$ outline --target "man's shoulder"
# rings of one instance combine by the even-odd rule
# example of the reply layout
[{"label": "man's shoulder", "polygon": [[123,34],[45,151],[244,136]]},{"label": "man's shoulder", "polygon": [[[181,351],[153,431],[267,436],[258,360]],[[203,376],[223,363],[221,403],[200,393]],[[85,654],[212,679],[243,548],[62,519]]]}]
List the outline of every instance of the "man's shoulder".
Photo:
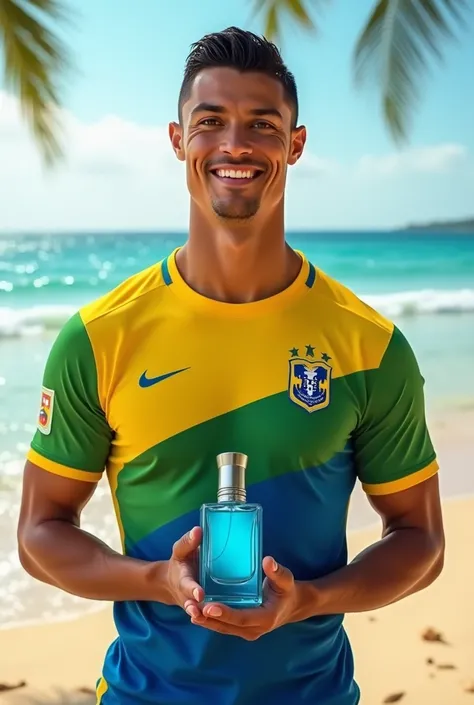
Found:
[{"label": "man's shoulder", "polygon": [[99,320],[111,317],[117,322],[117,318],[126,318],[140,316],[140,311],[147,308],[150,304],[150,299],[167,285],[163,273],[163,262],[166,260],[162,260],[132,275],[108,292],[79,309],[79,314],[85,326],[89,327]]},{"label": "man's shoulder", "polygon": [[394,323],[388,318],[365,301],[350,288],[317,267],[317,285],[315,289],[319,302],[323,301],[331,318],[336,324],[340,322],[347,326],[364,331],[370,330],[388,339],[392,336],[394,329]]},{"label": "man's shoulder", "polygon": [[393,337],[395,328],[394,323],[374,308],[347,286],[316,267],[316,278],[311,306],[312,310],[308,314],[316,320],[319,328],[325,330],[328,340],[333,346],[334,357],[339,359],[340,368],[346,374],[379,368]]}]

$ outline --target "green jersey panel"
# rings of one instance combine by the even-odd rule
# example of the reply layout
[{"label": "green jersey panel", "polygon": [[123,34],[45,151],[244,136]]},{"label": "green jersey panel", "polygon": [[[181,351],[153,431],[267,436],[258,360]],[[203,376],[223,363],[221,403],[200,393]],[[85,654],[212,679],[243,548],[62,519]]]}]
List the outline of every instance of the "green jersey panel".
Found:
[{"label": "green jersey panel", "polygon": [[425,414],[424,381],[412,349],[404,336],[395,326],[387,348],[378,369],[366,371],[367,391],[367,401],[363,418],[354,433],[354,448],[357,471],[364,488],[370,494],[382,494],[401,490],[410,485],[404,481],[420,471],[418,479],[422,481],[437,471],[436,457],[427,426]]},{"label": "green jersey panel", "polygon": [[[43,379],[43,387],[50,399],[51,413],[46,434],[39,424],[31,444],[32,450],[42,457],[40,465],[46,469],[44,459],[68,469],[66,475],[73,478],[79,472],[78,479],[97,481],[105,468],[113,433],[107,422],[99,400],[97,373],[95,359],[89,338],[79,313],[76,313],[65,325],[52,346],[45,368]],[[35,457],[33,452],[29,458],[34,462]],[[61,468],[54,468],[59,474]]]}]

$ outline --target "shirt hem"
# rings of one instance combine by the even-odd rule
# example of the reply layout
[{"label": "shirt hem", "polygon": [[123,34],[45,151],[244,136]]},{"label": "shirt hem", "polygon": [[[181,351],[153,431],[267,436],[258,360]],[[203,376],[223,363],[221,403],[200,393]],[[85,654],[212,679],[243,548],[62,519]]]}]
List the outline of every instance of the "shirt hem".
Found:
[{"label": "shirt hem", "polygon": [[97,482],[102,478],[102,473],[83,470],[72,468],[52,460],[37,452],[34,448],[30,448],[27,454],[27,460],[28,460],[42,469],[54,474],[71,479],[89,482]]},{"label": "shirt hem", "polygon": [[439,470],[438,463],[435,457],[429,464],[418,470],[401,478],[389,482],[373,484],[366,483],[362,483],[362,487],[365,492],[370,495],[387,495],[405,490],[417,485],[435,475]]}]

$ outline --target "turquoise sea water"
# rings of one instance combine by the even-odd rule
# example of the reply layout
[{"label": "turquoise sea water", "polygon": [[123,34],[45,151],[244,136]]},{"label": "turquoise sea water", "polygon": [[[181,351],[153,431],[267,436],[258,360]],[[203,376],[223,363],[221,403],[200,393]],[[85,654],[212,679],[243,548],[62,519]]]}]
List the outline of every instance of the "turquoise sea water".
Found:
[{"label": "turquoise sea water", "polygon": [[[20,571],[16,555],[15,534],[21,472],[27,447],[35,428],[42,372],[50,346],[61,325],[78,307],[109,290],[128,276],[150,265],[184,242],[185,234],[109,234],[0,236],[0,625],[29,619],[40,611],[44,618],[60,617],[72,609],[83,609],[82,602],[45,586],[37,585]],[[474,236],[437,233],[292,233],[287,238],[293,246],[304,251],[314,264],[351,288],[363,299],[400,326],[413,346],[426,380],[426,394],[429,407],[438,411],[474,407]],[[94,498],[87,512],[87,527],[106,540],[117,541],[108,494],[104,487]]]}]

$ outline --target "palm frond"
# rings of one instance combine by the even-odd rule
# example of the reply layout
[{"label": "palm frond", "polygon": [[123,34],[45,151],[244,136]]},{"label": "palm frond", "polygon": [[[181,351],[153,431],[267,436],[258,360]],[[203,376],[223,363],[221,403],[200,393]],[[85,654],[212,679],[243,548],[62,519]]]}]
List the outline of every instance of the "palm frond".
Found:
[{"label": "palm frond", "polygon": [[[264,36],[271,41],[276,40],[281,40],[281,18],[286,13],[300,25],[304,28],[312,31],[316,30],[316,24],[309,12],[308,7],[309,3],[308,0],[255,0],[254,5],[254,13],[263,13],[264,19]],[[313,0],[314,5],[321,4],[328,0]]]},{"label": "palm frond", "polygon": [[50,166],[63,155],[59,137],[61,130],[60,110],[62,106],[60,94],[59,80],[71,65],[69,54],[64,44],[48,26],[63,21],[69,16],[62,0],[0,0],[0,42],[3,46],[6,85],[18,96],[22,112],[32,132],[47,165]]},{"label": "palm frond", "polygon": [[381,92],[382,109],[385,122],[394,140],[399,143],[406,141],[410,116],[419,99],[419,79],[428,68],[430,58],[442,59],[443,40],[454,38],[454,25],[461,25],[468,9],[466,0],[379,0],[358,39],[354,53],[355,83],[360,86],[370,78],[374,79]]}]

